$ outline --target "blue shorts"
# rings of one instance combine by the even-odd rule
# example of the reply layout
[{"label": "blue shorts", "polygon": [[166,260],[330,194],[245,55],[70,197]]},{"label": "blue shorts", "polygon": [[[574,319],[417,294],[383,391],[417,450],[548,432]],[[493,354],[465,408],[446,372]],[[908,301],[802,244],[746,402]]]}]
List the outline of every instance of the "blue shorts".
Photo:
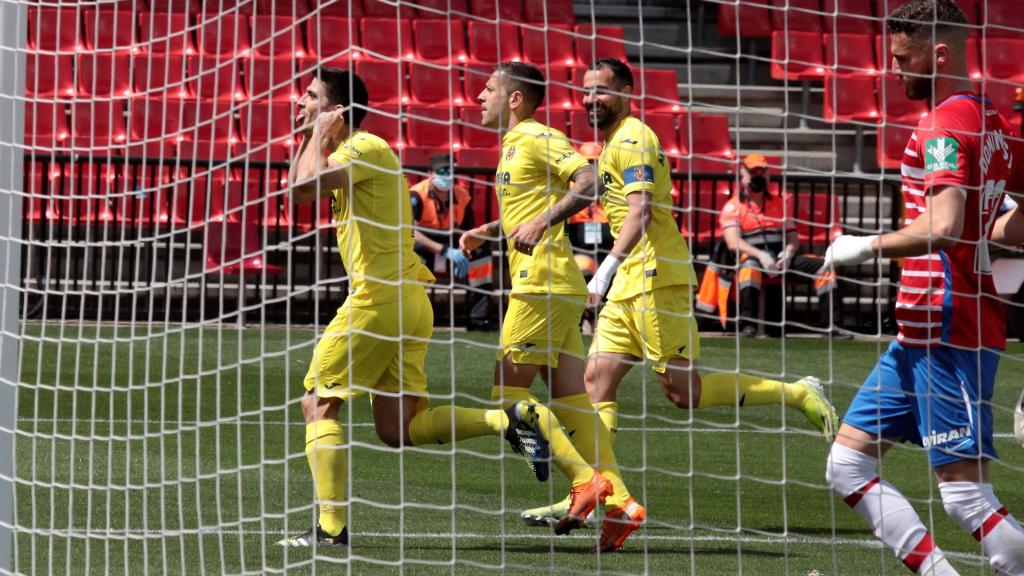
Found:
[{"label": "blue shorts", "polygon": [[991,400],[999,357],[998,352],[991,350],[969,351],[944,346],[929,348],[906,347],[894,340],[856,395],[843,420],[846,424],[873,435],[893,439],[899,438],[922,446],[927,450],[932,468],[962,460],[982,458],[998,459],[994,445]]}]

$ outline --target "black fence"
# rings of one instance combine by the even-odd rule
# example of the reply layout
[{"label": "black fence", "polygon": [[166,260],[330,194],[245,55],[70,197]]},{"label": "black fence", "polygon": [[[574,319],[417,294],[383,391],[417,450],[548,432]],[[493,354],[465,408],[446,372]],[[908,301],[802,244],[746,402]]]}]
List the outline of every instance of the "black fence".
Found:
[{"label": "black fence", "polygon": [[[328,322],[345,297],[347,286],[326,203],[293,207],[284,185],[288,167],[286,163],[28,155],[25,162],[23,248],[23,316],[93,320],[178,321],[208,320],[305,323]],[[898,226],[899,179],[798,176],[778,177],[779,184],[789,192],[802,240],[813,252],[824,253],[836,222],[853,234]],[[720,210],[737,186],[735,174],[674,173],[674,210],[700,275],[718,238],[717,220]],[[849,327],[869,333],[884,329],[894,293],[895,266],[866,265],[843,271],[842,288]],[[793,275],[786,281],[787,321],[796,329],[813,325],[818,310],[809,279]],[[477,223],[498,216],[491,170],[458,170],[458,182],[470,190]],[[463,323],[467,286],[443,276],[432,290],[440,325]],[[502,244],[495,243],[494,317],[509,286]],[[423,168],[409,168],[410,174],[423,175]],[[600,247],[581,247],[600,256]]]}]

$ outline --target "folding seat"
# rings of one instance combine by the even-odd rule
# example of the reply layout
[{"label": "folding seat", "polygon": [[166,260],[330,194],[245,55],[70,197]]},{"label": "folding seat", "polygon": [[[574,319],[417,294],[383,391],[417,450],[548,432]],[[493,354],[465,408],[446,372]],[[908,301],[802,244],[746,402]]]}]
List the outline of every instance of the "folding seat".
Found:
[{"label": "folding seat", "polygon": [[471,21],[468,26],[468,50],[471,61],[476,63],[495,64],[499,62],[521,60],[520,40],[517,26],[513,24],[475,21]]},{"label": "folding seat", "polygon": [[267,263],[260,247],[261,236],[255,222],[214,221],[208,224],[205,232],[206,266],[206,273],[232,276],[237,275],[262,275],[275,276],[283,274],[283,267]]},{"label": "folding seat", "polygon": [[428,147],[414,146],[409,145],[401,148],[398,152],[404,169],[414,172],[419,172],[426,173],[429,169],[430,164],[433,157],[440,154],[452,154],[453,148],[449,146]]},{"label": "folding seat", "polygon": [[767,38],[773,33],[772,18],[773,11],[767,7],[771,4],[770,0],[737,0],[740,4],[722,3],[718,4],[718,30],[720,35],[724,37],[736,37]]},{"label": "folding seat", "polygon": [[1024,84],[1024,67],[1019,59],[1024,52],[1024,37],[1019,39],[1011,38],[988,37],[983,39],[984,77],[989,78]]},{"label": "folding seat", "polygon": [[605,26],[575,25],[576,37],[576,56],[577,62],[584,66],[590,66],[597,58],[616,58],[624,62],[628,61],[626,50],[623,27],[618,26]]},{"label": "folding seat", "polygon": [[189,57],[187,82],[191,87],[191,91],[197,98],[206,99],[241,100],[245,98],[244,88],[239,75],[240,71],[239,59],[231,57],[220,58],[206,56],[198,57]]},{"label": "folding seat", "polygon": [[887,169],[896,169],[900,168],[906,147],[914,130],[908,127],[896,125],[884,124],[878,127],[877,161],[880,168]]},{"label": "folding seat", "polygon": [[290,57],[277,57],[273,58],[251,57],[243,60],[244,74],[248,84],[247,91],[251,98],[256,99],[289,102],[297,101],[299,96],[295,86],[295,77],[292,66],[294,60]]},{"label": "folding seat", "polygon": [[928,113],[928,106],[925,102],[910,100],[905,95],[905,87],[895,75],[887,74],[879,78],[877,88],[880,105],[880,112],[887,122],[895,122],[913,126],[917,125],[920,119]]},{"label": "folding seat", "polygon": [[461,131],[463,143],[463,149],[467,148],[486,149],[495,149],[500,148],[500,139],[496,130],[484,127],[481,123],[481,110],[477,108],[465,108],[461,110]]},{"label": "folding seat", "polygon": [[865,0],[823,0],[822,9],[825,13],[824,20],[824,32],[828,34],[846,33],[855,34],[865,34],[878,32],[880,25],[880,15],[876,15],[873,10],[873,2]]},{"label": "folding seat", "polygon": [[[190,164],[193,160],[206,161],[204,160],[226,161],[231,155],[231,146],[229,142],[224,140],[183,140],[177,144],[177,155],[183,164]],[[200,166],[199,170],[207,170]]]},{"label": "folding seat", "polygon": [[308,14],[309,10],[305,0],[256,0],[254,15],[263,16],[284,16],[296,19]]},{"label": "folding seat", "polygon": [[69,142],[70,132],[63,104],[42,101],[30,100],[25,103],[25,117],[24,121],[25,133],[25,145],[30,148],[49,149],[59,146],[66,146]]},{"label": "folding seat", "polygon": [[296,57],[301,58],[305,56],[305,49],[302,36],[301,23],[290,16],[282,16],[254,15],[251,20],[253,50],[256,55],[266,57]]},{"label": "folding seat", "polygon": [[563,66],[553,66],[551,67],[541,67],[542,72],[547,82],[545,93],[544,104],[552,108],[567,111],[574,108],[574,95],[572,89],[571,69]]},{"label": "folding seat", "polygon": [[342,55],[352,55],[352,47],[358,44],[358,21],[332,16],[312,15],[306,21],[308,36],[307,50],[311,58],[322,60],[329,60],[337,58]]},{"label": "folding seat", "polygon": [[223,100],[199,100],[192,102],[187,102],[183,109],[181,128],[184,139],[179,146],[187,142],[212,142],[216,144],[233,144],[238,141],[234,118],[235,110],[231,101]]},{"label": "folding seat", "polygon": [[295,106],[289,103],[273,103],[261,101],[252,101],[240,107],[240,134],[244,135],[244,139],[249,151],[246,155],[260,160],[283,161],[289,157],[294,147],[295,141],[293,133]]},{"label": "folding seat", "polygon": [[124,114],[125,100],[96,99],[88,102],[77,101],[72,104],[71,109],[73,140],[73,147],[77,150],[89,150],[96,154],[108,155],[114,148],[122,149],[127,141],[127,129]]},{"label": "folding seat", "polygon": [[308,0],[311,13],[319,13],[325,16],[339,17],[344,18],[361,18],[364,14],[362,4],[362,0]]},{"label": "folding seat", "polygon": [[821,7],[819,0],[771,0],[774,8],[772,15],[772,25],[775,31],[785,31],[822,32]]},{"label": "folding seat", "polygon": [[28,52],[25,59],[26,81],[26,94],[31,97],[53,98],[51,97],[69,98],[75,94],[75,79],[73,69],[74,55],[59,55]]},{"label": "folding seat", "polygon": [[130,95],[132,83],[131,76],[131,53],[127,51],[120,52],[107,52],[83,53],[78,56],[78,85],[79,93],[85,97],[99,97],[122,96]]},{"label": "folding seat", "polygon": [[646,112],[640,118],[650,127],[657,137],[661,148],[666,154],[675,157],[679,156],[682,152],[679,144],[678,132],[675,124],[675,115],[670,113]]},{"label": "folding seat", "polygon": [[397,62],[370,60],[358,60],[355,69],[364,82],[369,94],[369,100],[371,104],[389,104],[408,103],[409,99],[405,76],[405,70],[402,62]]},{"label": "folding seat", "polygon": [[[193,14],[199,13],[203,6],[202,0],[147,0],[149,8],[152,12]],[[140,8],[145,5],[140,2],[138,5]]]},{"label": "folding seat", "polygon": [[[149,156],[155,155],[160,156],[186,137],[182,131],[186,102],[178,98],[169,98],[165,99],[136,97],[131,99],[129,105],[129,113],[131,133],[129,139],[130,155],[143,155],[143,151]],[[138,153],[131,153],[132,145],[139,149]],[[188,102],[188,106],[194,106],[194,102]]]},{"label": "folding seat", "polygon": [[79,22],[79,8],[74,5],[67,5],[59,8],[30,6],[28,13],[28,46],[38,51],[49,52],[62,52],[73,53],[85,48],[84,42],[80,35]]},{"label": "folding seat", "polygon": [[405,59],[412,60],[415,56],[411,27],[409,20],[384,19],[380,18],[364,18],[361,22],[361,47],[366,57],[380,59]]},{"label": "folding seat", "polygon": [[457,159],[458,165],[467,167],[488,168],[495,169],[501,152],[500,148],[472,148],[462,147],[457,154]]},{"label": "folding seat", "polygon": [[871,75],[879,73],[874,53],[875,40],[873,36],[864,34],[850,34],[844,33],[832,34],[826,33],[824,37],[825,61],[826,73],[843,76],[856,75]]},{"label": "folding seat", "polygon": [[544,22],[575,23],[575,18],[573,4],[571,0],[524,0],[523,5],[523,17],[526,22]]},{"label": "folding seat", "polygon": [[679,101],[678,78],[675,69],[663,69],[645,68],[640,70],[640,76],[638,80],[634,71],[634,82],[641,84],[634,87],[634,97],[643,96],[640,102],[634,102],[636,111],[642,106],[644,110],[652,112],[677,112],[683,109]]},{"label": "folding seat", "polygon": [[133,85],[135,94],[156,97],[190,97],[187,85],[184,80],[185,68],[185,58],[180,55],[173,55],[167,56],[151,54],[136,54],[133,61],[134,65]]},{"label": "folding seat", "polygon": [[489,65],[470,65],[463,68],[463,76],[464,92],[468,103],[475,106],[478,101],[477,99],[485,87],[487,82],[492,75],[493,71],[493,66]]},{"label": "folding seat", "polygon": [[135,23],[132,10],[130,8],[126,10],[94,9],[86,10],[84,16],[86,45],[91,50],[115,50],[128,49],[132,47],[135,35]]},{"label": "folding seat", "polygon": [[771,77],[777,80],[816,80],[824,77],[826,71],[821,32],[786,31],[777,30],[772,34]]},{"label": "folding seat", "polygon": [[523,18],[522,5],[521,0],[472,0],[470,3],[470,10],[472,15],[491,21],[502,20],[500,21],[522,22]]},{"label": "folding seat", "polygon": [[538,122],[560,132],[569,137],[570,133],[569,115],[564,109],[558,108],[543,107],[536,110],[533,117]]},{"label": "folding seat", "polygon": [[423,19],[430,19],[445,18],[451,12],[453,19],[460,13],[465,14],[469,12],[468,0],[417,0],[417,17]]},{"label": "folding seat", "polygon": [[412,100],[420,104],[448,106],[450,104],[457,106],[466,105],[466,100],[463,93],[460,75],[457,69],[448,70],[414,62],[409,65],[409,87]]},{"label": "folding seat", "polygon": [[572,66],[576,64],[574,48],[574,38],[571,26],[567,24],[549,24],[546,29],[522,28],[522,47],[524,60],[536,65],[557,65]]},{"label": "folding seat", "polygon": [[843,233],[842,218],[838,194],[818,194],[802,192],[793,195],[794,211],[798,235],[801,245],[826,245]]},{"label": "folding seat", "polygon": [[467,62],[469,57],[467,53],[465,39],[466,30],[463,21],[458,19],[446,20],[433,19],[429,20],[416,19],[412,25],[417,61],[425,61],[445,63]]},{"label": "folding seat", "polygon": [[[418,106],[410,106],[406,113],[406,141],[410,146],[423,147],[447,147],[456,149],[462,146],[457,119],[452,117],[453,109],[446,108]],[[458,110],[454,110],[454,114],[458,114]]]},{"label": "folding seat", "polygon": [[701,137],[690,140],[688,147],[693,153],[710,157],[731,160],[736,157],[731,140],[731,133],[729,123],[729,119],[726,115],[689,113],[689,120],[692,125],[692,133]]},{"label": "folding seat", "polygon": [[360,128],[380,137],[389,143],[396,151],[403,146],[403,127],[407,125],[404,117],[399,114],[398,106],[372,106],[361,124]]},{"label": "folding seat", "polygon": [[875,92],[876,82],[875,77],[867,76],[828,76],[824,82],[823,121],[828,122],[878,122],[882,116],[878,106]]},{"label": "folding seat", "polygon": [[197,31],[198,44],[203,54],[209,56],[224,55],[230,57],[248,55],[251,49],[248,16],[236,13],[214,14],[208,13],[200,16],[199,27]]},{"label": "folding seat", "polygon": [[984,34],[989,37],[1003,37],[1019,39],[1024,39],[1024,12],[1021,8],[1020,2],[1016,0],[987,0],[983,2],[978,2],[981,18],[980,23],[984,24]]},{"label": "folding seat", "polygon": [[149,52],[157,54],[195,54],[196,50],[192,36],[192,32],[189,28],[190,15],[182,12],[174,13],[169,12],[163,13],[156,12],[148,13],[139,13],[139,46]]},{"label": "folding seat", "polygon": [[981,88],[986,97],[990,100],[1002,114],[1016,124],[1020,124],[1016,120],[1021,116],[1013,109],[1017,91],[1020,86],[1014,84],[992,80],[987,80],[982,83]]},{"label": "folding seat", "polygon": [[577,110],[570,113],[570,132],[572,140],[577,143],[592,142],[602,142],[602,137],[600,130],[590,125],[588,119],[588,113],[581,110]]},{"label": "folding seat", "polygon": [[412,2],[407,1],[398,3],[393,0],[388,1],[378,0],[362,0],[364,16],[369,18],[390,19],[412,19],[417,15]]}]

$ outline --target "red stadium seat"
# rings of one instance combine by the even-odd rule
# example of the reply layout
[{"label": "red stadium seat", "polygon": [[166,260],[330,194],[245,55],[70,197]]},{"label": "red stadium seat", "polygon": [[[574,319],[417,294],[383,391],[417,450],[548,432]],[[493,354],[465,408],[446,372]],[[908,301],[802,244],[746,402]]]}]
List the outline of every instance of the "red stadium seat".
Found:
[{"label": "red stadium seat", "polygon": [[364,14],[362,4],[362,0],[309,0],[309,6],[313,13],[319,13],[325,16],[339,17],[344,18],[361,18]]},{"label": "red stadium seat", "polygon": [[842,220],[842,215],[840,211],[839,195],[807,193],[803,192],[790,197],[795,204],[794,211],[798,235],[801,244],[826,245],[843,233]]},{"label": "red stadium seat", "polygon": [[458,69],[446,70],[427,65],[414,62],[409,65],[409,89],[412,100],[420,104],[433,105],[449,105],[462,106],[467,104],[462,88],[462,83]]},{"label": "red stadium seat", "polygon": [[[352,46],[358,44],[358,21],[343,18],[313,15],[306,22],[308,37],[307,49],[311,58],[325,60],[331,60],[352,54],[351,50]],[[321,29],[325,32],[321,35]]]},{"label": "red stadium seat", "polygon": [[196,51],[189,25],[189,15],[185,13],[139,13],[139,46],[152,53],[167,54],[194,54]]},{"label": "red stadium seat", "polygon": [[461,132],[464,147],[479,149],[495,149],[500,147],[500,139],[496,130],[483,127],[481,123],[481,110],[477,108],[466,108],[461,110]]},{"label": "red stadium seat", "polygon": [[251,24],[252,31],[253,49],[256,55],[267,57],[294,57],[301,58],[305,56],[305,49],[302,38],[302,31],[299,24],[290,16],[273,16],[257,15],[252,17]]},{"label": "red stadium seat", "polygon": [[828,73],[845,76],[854,75],[870,75],[879,73],[874,55],[874,37],[870,35],[839,33],[837,34],[824,34],[825,64]]},{"label": "red stadium seat", "polygon": [[523,21],[523,14],[521,0],[472,0],[470,3],[470,10],[472,15],[477,16],[485,20],[494,21],[509,21],[518,23]]},{"label": "red stadium seat", "polygon": [[208,13],[200,17],[199,27],[197,33],[198,43],[202,53],[209,56],[224,55],[228,57],[237,56],[247,56],[251,49],[248,16],[233,13],[221,14],[214,14]]},{"label": "red stadium seat", "polygon": [[739,6],[728,3],[722,3],[718,5],[718,30],[720,35],[724,37],[746,37],[769,38],[772,33],[772,11],[768,8],[771,0],[739,0]]},{"label": "red stadium seat", "polygon": [[201,57],[189,57],[187,82],[191,85],[193,94],[198,98],[207,99],[241,100],[245,98],[244,88],[240,78],[240,67],[239,59],[233,58]]},{"label": "red stadium seat", "polygon": [[96,99],[88,102],[79,101],[72,104],[71,111],[73,139],[73,147],[77,149],[107,150],[113,147],[123,148],[127,140],[127,130],[124,113],[125,100]]},{"label": "red stadium seat", "polygon": [[305,0],[256,0],[255,14],[266,16],[284,16],[292,18],[298,18],[308,14],[308,8]]},{"label": "red stadium seat", "polygon": [[424,147],[449,147],[455,149],[461,148],[461,140],[458,123],[453,121],[451,109],[447,108],[416,106],[410,106],[407,110],[406,122],[407,134],[406,142],[411,146]]},{"label": "red stadium seat", "polygon": [[133,45],[135,28],[135,23],[131,9],[126,10],[90,9],[85,11],[84,17],[85,23],[85,36],[88,48],[92,50],[113,50],[128,49]]},{"label": "red stadium seat", "polygon": [[555,66],[547,68],[542,66],[541,71],[548,83],[546,87],[544,102],[546,106],[556,109],[567,111],[575,107],[574,94],[572,90],[572,84],[571,69],[560,66]]},{"label": "red stadium seat", "polygon": [[816,32],[790,31],[786,32],[777,30],[773,33],[772,40],[771,67],[771,78],[778,80],[815,80],[824,77],[826,72],[822,41],[822,35]]},{"label": "red stadium seat", "polygon": [[367,56],[371,58],[388,59],[396,59],[403,58],[409,60],[414,60],[415,54],[410,22],[406,20],[402,20],[375,18],[364,18],[361,22],[361,45]]},{"label": "red stadium seat", "polygon": [[[204,244],[207,258],[206,272],[210,274],[235,275],[262,275],[275,276],[283,273],[283,268],[266,262],[260,247],[261,236],[255,222],[218,221],[207,224]],[[241,183],[229,183],[228,188],[232,197],[245,193]]]},{"label": "red stadium seat", "polygon": [[578,110],[570,113],[570,134],[572,139],[576,142],[601,142],[603,137],[598,129],[589,124],[587,112]]},{"label": "red stadium seat", "polygon": [[83,54],[78,55],[78,85],[79,93],[85,97],[97,97],[126,96],[131,93],[131,52],[102,52]]},{"label": "red stadium seat", "polygon": [[[863,0],[824,0],[822,7],[825,14],[824,19],[824,31],[828,34],[844,33],[855,34],[869,34],[879,31],[880,15],[874,14],[873,7],[874,2]],[[835,18],[831,15],[835,13]]]},{"label": "red stadium seat", "polygon": [[675,115],[670,113],[648,112],[643,114],[641,118],[655,133],[658,139],[660,146],[664,152],[671,156],[680,156],[683,152],[680,147],[677,129],[675,122]]},{"label": "red stadium seat", "polygon": [[623,27],[617,26],[604,26],[576,25],[575,30],[577,35],[576,42],[576,56],[578,63],[584,66],[590,66],[597,58],[616,58],[624,62],[628,61],[626,50]]},{"label": "red stadium seat", "polygon": [[572,66],[576,64],[574,48],[574,38],[571,26],[567,24],[551,24],[545,29],[522,28],[522,47],[524,60],[536,65],[557,65]]},{"label": "red stadium seat", "polygon": [[212,141],[208,140],[197,141],[193,140],[184,140],[178,143],[178,149],[177,156],[183,163],[188,164],[195,160],[226,160],[230,157],[231,147],[230,143],[225,140]]},{"label": "red stadium seat", "polygon": [[875,77],[867,76],[830,76],[825,79],[824,88],[823,119],[828,122],[848,122],[852,121],[869,122],[878,122],[882,116],[878,106],[875,92],[876,82]]},{"label": "red stadium seat", "polygon": [[400,102],[409,103],[408,92],[405,79],[405,67],[401,62],[379,61],[362,59],[356,62],[355,72],[363,79],[368,91],[370,103],[375,105],[380,104],[396,104]]},{"label": "red stadium seat", "polygon": [[468,103],[474,105],[478,102],[477,98],[483,90],[487,82],[493,73],[493,66],[489,65],[472,65],[464,68],[463,71],[464,93],[467,99]]},{"label": "red stadium seat", "polygon": [[[150,10],[154,12],[196,14],[202,9],[203,4],[201,0],[147,0]],[[140,7],[145,4],[140,3],[136,5]]]},{"label": "red stadium seat", "polygon": [[295,145],[293,133],[295,114],[295,107],[288,103],[272,103],[255,101],[240,108],[240,129],[249,150],[248,154],[256,158],[267,158],[272,161],[283,161],[289,157]]},{"label": "red stadium seat", "polygon": [[523,7],[523,18],[528,22],[536,22],[573,23],[576,21],[572,0],[524,0]]},{"label": "red stadium seat", "polygon": [[195,143],[201,142],[228,143],[234,143],[237,139],[238,132],[235,127],[233,102],[224,100],[199,100],[192,102],[187,102],[183,109],[182,126],[182,133],[186,139],[181,143],[189,141]]},{"label": "red stadium seat", "polygon": [[1024,13],[1018,0],[987,0],[979,4],[982,19],[981,23],[985,25],[984,31],[987,36],[1010,37],[1008,38],[1024,39]]},{"label": "red stadium seat", "polygon": [[887,74],[879,78],[877,88],[881,114],[887,121],[916,126],[918,122],[929,111],[926,102],[907,99],[905,92],[905,87],[896,76]]},{"label": "red stadium seat", "polygon": [[185,58],[180,55],[167,56],[150,54],[136,54],[133,62],[134,66],[134,92],[138,94],[156,97],[189,97],[188,85],[184,82],[185,68]]},{"label": "red stadium seat", "polygon": [[984,77],[1024,84],[1024,67],[1019,59],[1024,53],[1024,39],[998,38],[984,38],[983,43],[983,54],[984,62],[983,71]]},{"label": "red stadium seat", "polygon": [[478,63],[495,64],[499,62],[519,60],[522,54],[518,29],[514,24],[504,23],[497,24],[491,22],[471,21],[468,26],[468,49],[471,60]]},{"label": "red stadium seat", "polygon": [[25,146],[45,149],[67,145],[71,136],[63,104],[56,104],[51,102],[37,101],[30,100],[25,103]]},{"label": "red stadium seat", "polygon": [[468,148],[464,147],[458,151],[457,158],[458,165],[469,167],[480,167],[495,168],[501,151],[499,148]]},{"label": "red stadium seat", "polygon": [[634,97],[643,97],[640,102],[634,101],[634,110],[638,110],[641,103],[644,110],[651,112],[678,112],[682,110],[679,98],[678,76],[674,69],[663,69],[646,68],[639,70],[634,70],[634,83],[640,84],[633,88]]},{"label": "red stadium seat", "polygon": [[270,100],[286,102],[297,101],[299,95],[294,83],[295,77],[292,65],[294,60],[290,57],[282,57],[270,58],[252,57],[243,60],[244,72],[248,85],[248,93],[253,99]]},{"label": "red stadium seat", "polygon": [[433,19],[427,20],[419,19],[412,22],[417,60],[444,63],[463,63],[469,61],[465,40],[465,26],[461,20],[454,19],[450,21]]},{"label": "red stadium seat", "polygon": [[404,145],[403,134],[403,128],[407,126],[404,118],[399,115],[398,106],[374,106],[369,111],[361,124],[360,128],[385,140],[396,150]]},{"label": "red stadium seat", "polygon": [[26,56],[25,64],[26,76],[26,92],[29,97],[57,98],[69,98],[75,94],[75,79],[73,69],[74,55],[58,55],[29,52]]},{"label": "red stadium seat", "polygon": [[913,132],[912,128],[893,125],[883,125],[878,127],[877,161],[880,168],[887,169],[900,168],[906,147]]},{"label": "red stadium seat", "polygon": [[424,19],[429,19],[446,18],[451,10],[452,17],[458,17],[456,13],[460,13],[464,14],[469,12],[468,4],[469,0],[418,0],[414,3],[417,5],[417,17]]},{"label": "red stadium seat", "polygon": [[699,114],[689,113],[689,121],[692,126],[692,134],[701,136],[688,141],[684,141],[681,133],[681,144],[687,144],[686,148],[695,154],[711,157],[731,160],[736,157],[731,140],[731,134],[728,117],[724,115],[712,114]]},{"label": "red stadium seat", "polygon": [[429,168],[432,158],[437,155],[443,154],[447,155],[452,153],[453,149],[449,146],[431,147],[422,147],[409,145],[401,149],[400,156],[403,167],[407,169],[412,168],[414,172],[420,170],[425,173]]},{"label": "red stadium seat", "polygon": [[402,3],[400,5],[392,0],[388,1],[384,0],[362,0],[363,4],[363,13],[365,17],[384,19],[412,19],[416,16],[416,12],[409,2]]},{"label": "red stadium seat", "polygon": [[772,15],[772,24],[775,31],[783,31],[822,32],[821,6],[819,0],[771,0],[774,8]]},{"label": "red stadium seat", "polygon": [[981,86],[982,90],[1003,115],[1012,121],[1015,125],[1019,125],[1020,114],[1015,111],[1013,107],[1019,85],[991,80],[987,80]]},{"label": "red stadium seat", "polygon": [[535,111],[533,116],[536,121],[551,128],[559,131],[568,137],[570,134],[569,115],[564,109],[543,107]]},{"label": "red stadium seat", "polygon": [[129,109],[131,136],[132,141],[163,141],[174,143],[184,138],[181,130],[186,104],[194,107],[194,103],[189,103],[177,98],[162,99],[137,97],[131,99]]},{"label": "red stadium seat", "polygon": [[31,6],[28,12],[28,46],[38,51],[53,52],[65,52],[72,53],[85,49],[84,40],[80,37],[79,20],[79,8],[73,4],[56,8]]},{"label": "red stadium seat", "polygon": [[[957,4],[961,7],[965,14],[969,25],[976,26],[982,21],[979,20],[980,12],[984,9],[979,7],[979,0],[956,0]],[[971,28],[971,34],[977,34],[978,32],[977,28]],[[980,1],[981,6],[985,5],[985,0]],[[986,0],[989,2],[995,2],[999,0]],[[880,11],[884,10],[884,8],[879,10]]]}]

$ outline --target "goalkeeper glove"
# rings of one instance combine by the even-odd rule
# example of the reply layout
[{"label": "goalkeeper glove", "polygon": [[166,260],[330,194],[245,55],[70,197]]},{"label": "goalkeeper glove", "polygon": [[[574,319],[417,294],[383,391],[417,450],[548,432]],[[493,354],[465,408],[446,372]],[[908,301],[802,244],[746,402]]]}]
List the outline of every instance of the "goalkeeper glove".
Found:
[{"label": "goalkeeper glove", "polygon": [[601,264],[591,280],[588,283],[587,287],[590,294],[603,297],[606,293],[616,272],[623,261],[612,255],[610,253]]},{"label": "goalkeeper glove", "polygon": [[828,270],[836,266],[855,265],[865,262],[874,258],[875,254],[872,248],[872,243],[878,235],[865,236],[841,235],[834,240],[826,252],[822,271]]},{"label": "goalkeeper glove", "polygon": [[461,251],[446,246],[442,255],[451,262],[451,267],[453,275],[457,278],[465,278],[468,272],[469,260]]}]

